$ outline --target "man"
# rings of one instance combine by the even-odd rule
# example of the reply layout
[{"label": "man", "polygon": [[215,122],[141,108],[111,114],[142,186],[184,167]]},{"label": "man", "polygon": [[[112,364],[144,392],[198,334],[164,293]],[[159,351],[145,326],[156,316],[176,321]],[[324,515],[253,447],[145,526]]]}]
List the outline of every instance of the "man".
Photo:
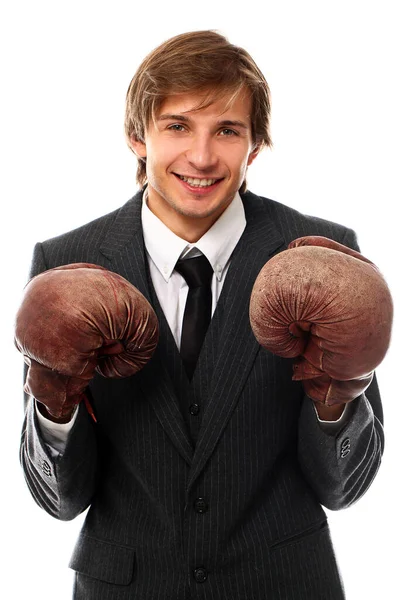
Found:
[{"label": "man", "polygon": [[[378,470],[383,449],[382,408],[375,379],[366,392],[335,406],[321,405],[305,395],[301,382],[292,380],[292,363],[261,348],[252,333],[248,315],[250,294],[261,267],[296,238],[307,235],[321,235],[357,249],[354,232],[339,225],[311,217],[246,191],[246,171],[264,146],[270,146],[268,84],[249,55],[213,31],[199,31],[178,36],[162,44],[142,62],[128,89],[125,126],[128,143],[137,157],[139,192],[122,208],[72,232],[36,245],[31,276],[61,265],[84,262],[99,265],[123,276],[142,292],[156,310],[161,334],[155,355],[141,371],[131,377],[115,380],[96,375],[90,383],[90,400],[97,422],[93,422],[83,402],[64,419],[54,418],[38,400],[28,398],[20,458],[30,490],[38,504],[58,519],[71,519],[90,506],[71,564],[76,573],[75,599],[236,599],[245,600],[278,599],[337,600],[345,598],[322,505],[334,511],[351,505],[366,491]],[[182,265],[204,255],[211,266],[211,319],[198,356],[187,358],[184,337],[185,308],[191,294]]]}]

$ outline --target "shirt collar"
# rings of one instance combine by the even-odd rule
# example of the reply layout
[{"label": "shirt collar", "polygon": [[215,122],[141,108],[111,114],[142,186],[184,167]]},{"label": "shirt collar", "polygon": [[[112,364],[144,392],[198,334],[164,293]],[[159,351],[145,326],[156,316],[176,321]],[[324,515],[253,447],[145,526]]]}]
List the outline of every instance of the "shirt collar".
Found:
[{"label": "shirt collar", "polygon": [[220,280],[231,255],[241,236],[246,226],[246,221],[243,203],[237,191],[233,200],[215,223],[196,243],[191,244],[174,234],[147,206],[147,190],[144,191],[142,206],[142,222],[144,242],[147,251],[163,278],[168,282],[179,258],[195,255],[197,249],[206,256],[210,263],[218,280]]}]

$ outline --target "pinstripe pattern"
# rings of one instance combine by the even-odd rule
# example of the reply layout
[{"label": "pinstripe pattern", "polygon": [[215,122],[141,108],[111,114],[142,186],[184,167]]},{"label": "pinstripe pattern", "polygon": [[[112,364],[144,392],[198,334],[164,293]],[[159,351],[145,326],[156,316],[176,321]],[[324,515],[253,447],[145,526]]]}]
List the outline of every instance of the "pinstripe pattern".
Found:
[{"label": "pinstripe pattern", "polygon": [[[70,519],[91,504],[70,564],[77,572],[74,595],[75,599],[206,600],[342,600],[344,596],[322,504],[336,510],[354,502],[369,486],[379,466],[383,443],[381,403],[375,381],[365,397],[355,401],[352,421],[336,436],[329,436],[318,427],[310,400],[303,398],[301,383],[291,381],[291,362],[274,356],[259,347],[251,333],[248,316],[249,297],[255,279],[264,262],[298,236],[315,234],[324,235],[355,247],[354,233],[330,222],[305,216],[279,204],[247,192],[243,197],[248,225],[235,251],[191,384],[187,381],[174,340],[158,303],[147,272],[140,221],[141,192],[119,210],[75,231],[36,246],[31,274],[62,264],[84,261],[100,264],[125,276],[151,301],[159,315],[161,338],[153,360],[138,374],[125,380],[106,380],[97,375],[90,386],[98,422],[94,426],[81,406],[64,456],[54,464],[39,436],[32,406],[28,404],[21,448],[21,460],[32,495],[41,506],[56,518]],[[343,460],[339,449],[345,439],[350,438],[352,452]],[[195,568],[205,568],[208,576],[202,583],[195,579]],[[195,510],[199,497],[208,504],[205,513]],[[199,415],[190,415],[187,407],[195,402],[200,408]],[[44,459],[53,468],[50,479],[42,468]]]}]

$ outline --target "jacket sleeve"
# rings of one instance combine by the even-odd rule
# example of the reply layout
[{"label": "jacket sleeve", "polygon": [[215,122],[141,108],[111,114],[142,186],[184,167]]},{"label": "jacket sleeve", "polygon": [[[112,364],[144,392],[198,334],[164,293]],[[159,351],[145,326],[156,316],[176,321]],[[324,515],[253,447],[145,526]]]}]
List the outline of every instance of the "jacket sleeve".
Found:
[{"label": "jacket sleeve", "polygon": [[[35,409],[35,400],[25,394],[25,417],[21,436],[20,459],[26,481],[30,491],[37,504],[53,516],[61,520],[68,520],[72,519],[85,510],[91,502],[95,489],[97,456],[96,439],[93,423],[84,407],[80,407],[77,418],[68,436],[65,452],[56,456],[50,452],[42,436]],[[37,244],[35,248],[30,276],[32,277],[47,269],[45,258],[41,244]]]},{"label": "jacket sleeve", "polygon": [[85,510],[90,504],[96,486],[96,441],[91,419],[84,408],[80,407],[77,418],[72,429],[69,434],[65,452],[57,457],[53,457],[41,436],[33,399],[28,402],[21,438],[20,458],[25,478],[29,489],[37,504],[54,517],[61,520],[71,520]]},{"label": "jacket sleeve", "polygon": [[347,507],[359,499],[369,488],[380,466],[384,445],[383,425],[374,412],[373,406],[380,402],[376,378],[365,393],[352,402],[352,416],[342,429],[334,435],[327,433],[320,427],[311,400],[305,396],[300,416],[298,452],[299,461],[304,475],[315,492],[320,503],[330,510],[338,510]]},{"label": "jacket sleeve", "polygon": [[[368,489],[380,467],[384,446],[383,411],[376,376],[373,380],[366,392],[350,404],[351,414],[342,428],[333,434],[324,431],[317,419],[312,401],[308,397],[304,398],[299,421],[298,456],[301,468],[306,479],[315,492],[320,503],[330,510],[338,510],[347,507],[358,500]],[[342,243],[359,251],[355,233],[348,229]]]}]

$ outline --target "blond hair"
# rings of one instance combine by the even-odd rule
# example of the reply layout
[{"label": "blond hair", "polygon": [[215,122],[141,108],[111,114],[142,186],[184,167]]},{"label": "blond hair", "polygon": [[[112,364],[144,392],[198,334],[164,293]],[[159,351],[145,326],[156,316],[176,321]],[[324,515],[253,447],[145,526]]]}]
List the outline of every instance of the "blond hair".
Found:
[{"label": "blond hair", "polygon": [[[253,147],[272,147],[269,128],[270,116],[270,94],[268,85],[263,75],[247,51],[230,43],[225,37],[212,30],[185,33],[171,38],[152,51],[143,61],[131,81],[126,96],[125,125],[125,133],[128,145],[132,149],[131,138],[145,142],[145,132],[151,120],[155,121],[156,113],[168,95],[202,91],[207,93],[205,99],[198,104],[197,109],[205,108],[221,98],[228,96],[227,108],[229,108],[243,89],[249,90],[252,101],[251,121]],[[136,180],[141,187],[147,182],[146,171],[146,159],[138,157]],[[245,179],[239,191],[244,192],[247,188]]]}]

